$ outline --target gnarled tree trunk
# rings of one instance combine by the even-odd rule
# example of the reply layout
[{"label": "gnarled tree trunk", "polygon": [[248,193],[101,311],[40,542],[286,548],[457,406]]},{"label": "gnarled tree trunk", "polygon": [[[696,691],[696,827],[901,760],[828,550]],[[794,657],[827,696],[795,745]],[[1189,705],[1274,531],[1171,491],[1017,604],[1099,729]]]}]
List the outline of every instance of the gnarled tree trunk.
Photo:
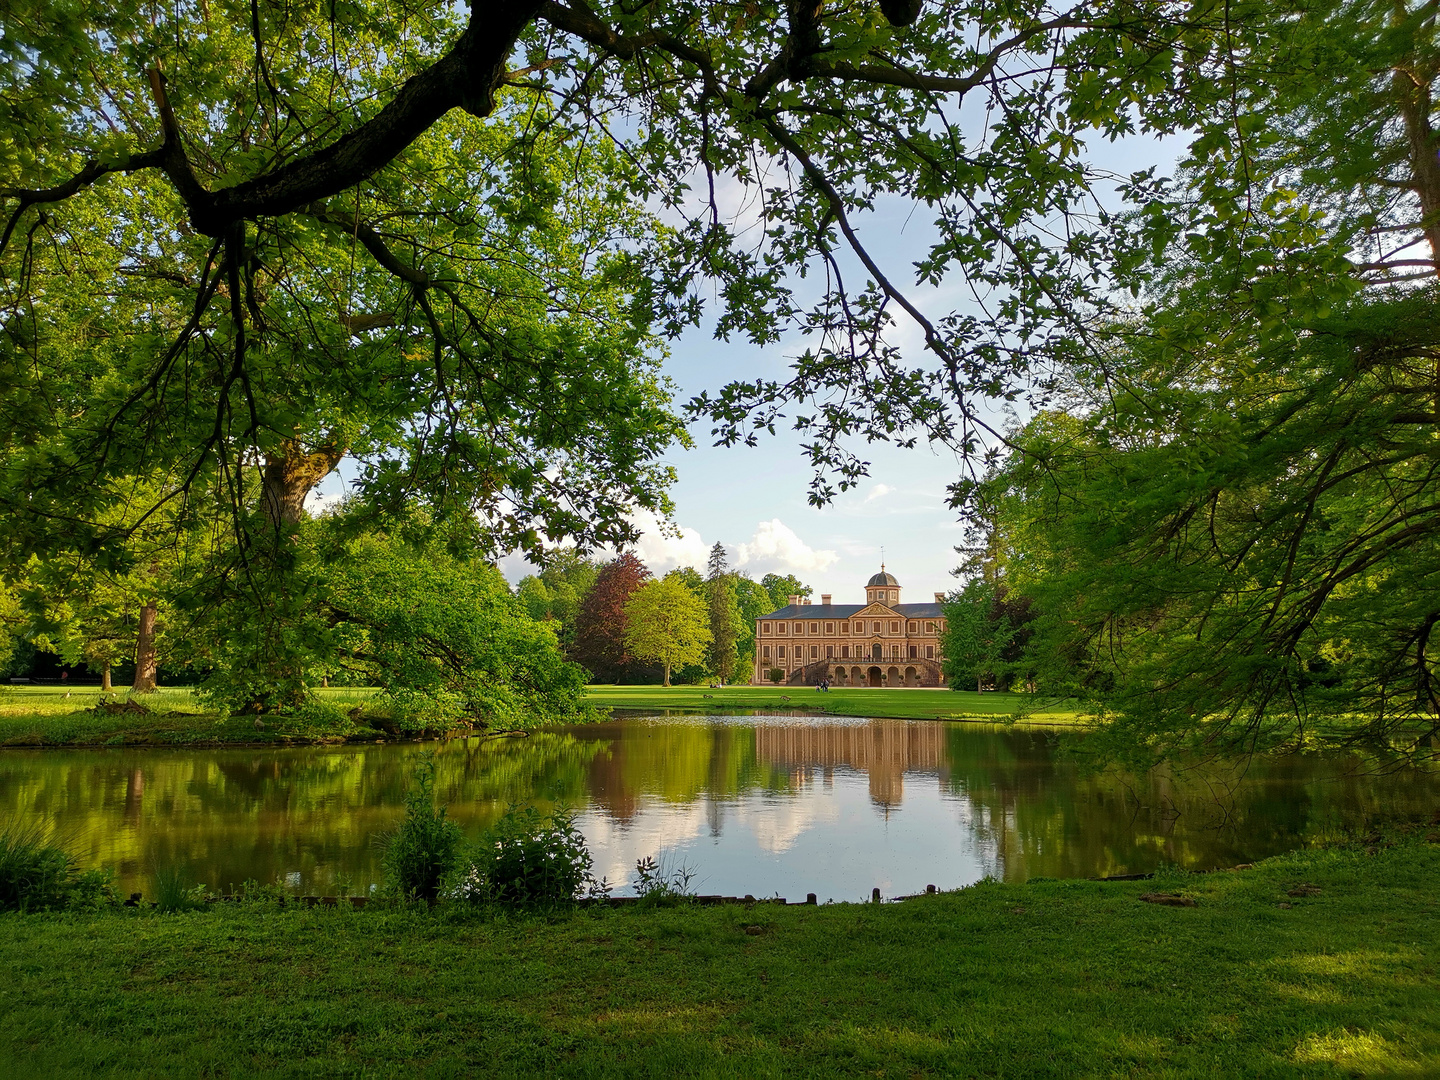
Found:
[{"label": "gnarled tree trunk", "polygon": [[152,600],[141,609],[137,638],[135,662],[135,675],[132,689],[132,693],[150,693],[157,691],[158,656],[155,643],[155,633],[158,611],[156,602]]},{"label": "gnarled tree trunk", "polygon": [[310,491],[334,469],[346,452],[334,439],[312,450],[307,449],[298,439],[284,442],[279,452],[268,454],[263,468],[261,502],[267,521],[278,531],[297,525],[304,518],[304,502]]}]

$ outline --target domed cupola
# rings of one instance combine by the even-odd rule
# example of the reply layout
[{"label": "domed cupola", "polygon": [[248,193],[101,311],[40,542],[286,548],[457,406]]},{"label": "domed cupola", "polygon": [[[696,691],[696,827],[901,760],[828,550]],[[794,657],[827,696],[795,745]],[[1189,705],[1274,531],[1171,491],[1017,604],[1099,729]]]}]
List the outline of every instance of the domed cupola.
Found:
[{"label": "domed cupola", "polygon": [[882,603],[888,606],[899,602],[900,588],[897,579],[885,571],[884,564],[882,564],[881,571],[870,578],[867,583],[866,590],[867,603]]}]

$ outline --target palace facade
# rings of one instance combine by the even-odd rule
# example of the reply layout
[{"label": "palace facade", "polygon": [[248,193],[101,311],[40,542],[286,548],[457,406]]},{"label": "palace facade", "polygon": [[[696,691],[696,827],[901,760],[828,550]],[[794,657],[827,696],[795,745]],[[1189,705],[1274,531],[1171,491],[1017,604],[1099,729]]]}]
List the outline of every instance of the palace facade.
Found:
[{"label": "palace facade", "polygon": [[789,685],[814,685],[827,678],[834,686],[918,686],[937,687],[945,684],[940,670],[941,638],[945,623],[942,605],[943,594],[935,593],[934,603],[900,604],[901,585],[883,567],[866,585],[866,604],[834,605],[830,594],[822,594],[820,605],[792,595],[786,607],[757,619],[754,683],[769,683],[772,669],[784,672],[781,681]]}]

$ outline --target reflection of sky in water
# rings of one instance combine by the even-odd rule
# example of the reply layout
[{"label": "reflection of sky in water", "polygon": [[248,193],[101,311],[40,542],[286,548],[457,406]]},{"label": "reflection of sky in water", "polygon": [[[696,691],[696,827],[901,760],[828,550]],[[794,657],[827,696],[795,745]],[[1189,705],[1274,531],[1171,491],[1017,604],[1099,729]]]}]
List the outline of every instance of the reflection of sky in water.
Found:
[{"label": "reflection of sky in water", "polygon": [[1440,779],[1433,774],[1361,775],[1351,759],[1300,757],[1131,774],[1083,772],[1059,751],[1077,736],[1016,727],[783,716],[619,720],[501,740],[266,750],[109,750],[0,753],[0,820],[48,823],[86,866],[114,867],[123,888],[148,890],[156,868],[172,865],[219,889],[251,879],[309,892],[364,891],[381,876],[378,837],[396,826],[420,754],[435,751],[437,799],[474,839],[511,805],[573,806],[594,853],[596,871],[627,892],[636,861],[650,855],[697,872],[691,886],[701,893],[858,900],[878,886],[886,896],[965,885],[989,874],[1012,880],[1144,872],[1166,862],[1203,870],[1263,858],[1376,818],[1431,813],[1440,799]]},{"label": "reflection of sky in water", "polygon": [[937,776],[907,776],[903,805],[885,808],[871,801],[867,776],[850,769],[834,769],[828,778],[815,768],[787,793],[748,792],[736,798],[706,798],[679,804],[648,797],[632,821],[621,823],[593,807],[579,821],[596,857],[596,872],[615,882],[628,882],[637,860],[660,853],[670,869],[688,866],[697,871],[691,887],[701,893],[768,896],[778,894],[794,901],[814,891],[819,900],[864,900],[877,885],[885,896],[923,891],[928,883],[947,889],[969,884],[996,870],[995,860],[968,828],[957,828],[957,818],[968,811],[954,798],[941,795]]}]

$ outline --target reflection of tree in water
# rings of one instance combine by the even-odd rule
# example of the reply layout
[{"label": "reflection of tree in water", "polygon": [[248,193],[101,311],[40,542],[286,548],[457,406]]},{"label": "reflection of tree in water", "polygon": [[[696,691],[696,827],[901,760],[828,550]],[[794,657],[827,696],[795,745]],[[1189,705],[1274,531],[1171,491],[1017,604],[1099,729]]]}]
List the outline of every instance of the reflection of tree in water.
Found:
[{"label": "reflection of tree in water", "polygon": [[1440,778],[1433,774],[1396,774],[1387,782],[1363,771],[1359,760],[1308,756],[1206,762],[1186,767],[1164,765],[1139,776],[1117,768],[1086,770],[1062,752],[1066,741],[1084,737],[1019,728],[982,730],[958,726],[948,728],[946,787],[968,805],[965,816],[983,846],[993,846],[1005,878],[1098,876],[1148,871],[1167,861],[1191,869],[1222,867],[1279,854],[1344,822],[1420,813],[1440,795]]},{"label": "reflection of tree in water", "polygon": [[789,774],[757,759],[752,729],[728,725],[680,724],[649,724],[632,722],[571,729],[580,740],[591,738],[605,742],[606,752],[595,755],[589,770],[591,801],[621,823],[633,820],[646,797],[681,803],[708,796],[713,832],[720,812],[717,805],[746,791],[760,790],[780,792],[792,789]]},{"label": "reflection of tree in water", "polygon": [[[115,867],[126,888],[147,888],[157,867],[175,864],[216,886],[300,872],[306,888],[331,888],[342,870],[359,888],[379,878],[379,853],[371,841],[397,824],[419,754],[436,750],[438,798],[473,837],[513,803],[599,807],[621,823],[632,821],[648,799],[683,804],[704,798],[709,832],[719,836],[728,807],[748,793],[824,797],[811,786],[814,772],[865,771],[872,803],[888,809],[934,782],[958,810],[962,829],[1004,876],[1089,876],[1151,869],[1163,860],[1194,868],[1230,865],[1285,850],[1318,833],[1381,816],[1428,812],[1440,801],[1440,777],[1405,774],[1378,777],[1344,769],[1359,763],[1309,757],[1253,760],[1248,766],[1157,770],[1138,778],[1116,770],[1084,772],[1058,750],[1075,735],[1051,736],[1033,729],[881,721],[852,724],[618,723],[531,733],[527,738],[457,741],[444,744],[260,750],[17,752],[0,757],[0,818],[50,821],[86,865]],[[937,850],[957,838],[936,837]]]},{"label": "reflection of tree in water", "polygon": [[145,889],[158,866],[177,865],[217,888],[252,878],[265,882],[294,871],[323,888],[342,866],[360,887],[379,878],[379,858],[372,840],[397,824],[419,754],[437,748],[437,796],[473,836],[499,816],[510,802],[584,803],[588,762],[600,747],[562,734],[536,733],[521,746],[489,740],[429,747],[388,745],[331,749],[65,752],[0,759],[0,817],[50,821],[86,865],[115,867],[124,887]]}]

